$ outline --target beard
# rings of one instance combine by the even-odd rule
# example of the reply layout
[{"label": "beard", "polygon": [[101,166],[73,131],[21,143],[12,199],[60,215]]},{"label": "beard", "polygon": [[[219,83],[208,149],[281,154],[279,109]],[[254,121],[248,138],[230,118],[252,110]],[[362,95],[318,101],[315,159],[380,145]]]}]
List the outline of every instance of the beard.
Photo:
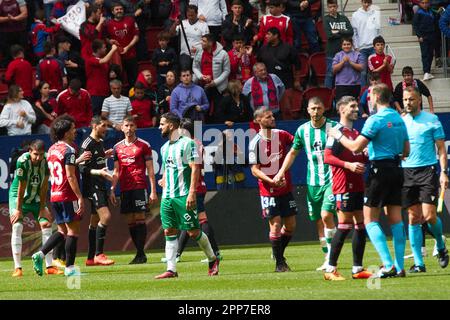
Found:
[{"label": "beard", "polygon": [[161,135],[163,138],[168,138],[169,136],[169,131],[163,132],[162,130]]}]

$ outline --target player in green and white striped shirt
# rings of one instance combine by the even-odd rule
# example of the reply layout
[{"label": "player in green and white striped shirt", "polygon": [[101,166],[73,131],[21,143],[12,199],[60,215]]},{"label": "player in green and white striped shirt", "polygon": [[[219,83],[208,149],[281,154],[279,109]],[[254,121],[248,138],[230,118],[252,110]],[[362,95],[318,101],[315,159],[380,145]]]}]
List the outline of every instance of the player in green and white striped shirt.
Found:
[{"label": "player in green and white striped shirt", "polygon": [[155,277],[155,279],[172,278],[178,276],[176,269],[176,256],[178,248],[177,234],[179,229],[186,230],[189,236],[196,241],[207,257],[209,262],[209,266],[208,275],[213,276],[218,275],[219,269],[219,261],[213,251],[207,235],[201,231],[196,208],[196,185],[199,179],[200,170],[200,166],[197,160],[199,156],[197,150],[194,140],[182,135],[179,129],[180,125],[180,118],[176,115],[170,112],[162,115],[159,128],[163,137],[169,138],[169,141],[165,143],[161,149],[163,174],[163,178],[160,184],[163,188],[160,214],[166,240],[165,254],[167,261],[167,271]]},{"label": "player in green and white striped shirt", "polygon": [[[39,222],[42,232],[42,243],[45,243],[52,234],[52,222],[51,215],[47,207],[47,196],[49,173],[45,152],[43,140],[34,140],[29,147],[29,151],[24,153],[18,158],[13,181],[9,190],[9,206],[10,218],[12,226],[11,245],[15,269],[12,277],[22,277],[22,271],[21,259],[22,249],[22,238],[23,226],[22,221],[24,216],[31,213],[35,220]],[[46,274],[62,274],[63,272],[52,266],[52,254],[50,253],[45,256],[46,262]]]},{"label": "player in green and white striped shirt", "polygon": [[309,214],[309,219],[316,222],[322,250],[326,254],[325,261],[317,270],[325,270],[327,266],[332,239],[336,231],[334,220],[334,216],[336,212],[335,199],[331,188],[332,176],[331,168],[324,161],[324,153],[327,137],[327,130],[338,123],[323,116],[324,112],[324,106],[322,101],[318,97],[313,97],[308,102],[308,112],[312,120],[305,123],[298,128],[295,134],[294,142],[290,151],[286,157],[281,168],[274,181],[280,181],[283,177],[285,172],[290,168],[294,161],[300,150],[304,149],[308,159],[307,170],[307,202]]}]

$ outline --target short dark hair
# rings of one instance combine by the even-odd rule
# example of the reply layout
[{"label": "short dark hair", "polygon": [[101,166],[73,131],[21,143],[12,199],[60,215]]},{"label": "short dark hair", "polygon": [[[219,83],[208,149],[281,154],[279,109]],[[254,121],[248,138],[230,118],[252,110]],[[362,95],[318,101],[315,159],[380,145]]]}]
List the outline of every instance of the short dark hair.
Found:
[{"label": "short dark hair", "polygon": [[91,125],[98,125],[102,122],[107,122],[109,121],[107,117],[100,115],[96,115],[92,118],[91,123]]},{"label": "short dark hair", "polygon": [[76,78],[75,78],[71,80],[69,84],[69,87],[72,91],[77,92],[79,91],[82,85],[80,80]]},{"label": "short dark hair", "polygon": [[231,2],[231,6],[236,5],[244,6],[243,5],[243,4],[241,0],[234,0]]},{"label": "short dark hair", "polygon": [[93,41],[91,45],[93,52],[95,53],[100,49],[102,48],[105,43],[102,39],[97,39],[93,40]]},{"label": "short dark hair", "polygon": [[342,45],[344,41],[346,42],[350,42],[353,46],[353,41],[352,37],[343,37],[341,40],[341,45]]},{"label": "short dark hair", "polygon": [[66,114],[61,116],[60,116],[53,121],[51,125],[50,131],[51,141],[56,142],[63,139],[66,133],[72,128],[72,124],[74,124],[75,120],[70,116]]},{"label": "short dark hair", "polygon": [[86,10],[86,17],[88,18],[93,14],[97,12],[97,11],[102,9],[99,5],[95,4],[91,4]]},{"label": "short dark hair", "polygon": [[376,81],[380,80],[380,76],[379,73],[375,72],[371,72],[371,70],[368,74],[368,77],[369,81]]},{"label": "short dark hair", "polygon": [[383,37],[382,36],[378,36],[374,38],[373,41],[373,45],[374,47],[377,43],[381,43],[385,44],[385,41]]},{"label": "short dark hair", "polygon": [[45,18],[45,14],[44,10],[40,9],[39,9],[35,11],[35,19],[37,19],[43,21]]},{"label": "short dark hair", "polygon": [[281,0],[270,0],[268,3],[269,6],[274,6],[278,7],[282,5],[283,4]]},{"label": "short dark hair", "polygon": [[168,122],[174,124],[178,129],[180,126],[180,124],[181,120],[179,116],[174,113],[170,112],[166,112],[168,113],[165,113],[160,117],[166,119]]},{"label": "short dark hair", "polygon": [[337,5],[337,3],[338,5],[337,0],[327,0],[327,5]]},{"label": "short dark hair", "polygon": [[15,44],[16,45],[12,45],[10,50],[11,54],[11,55],[13,58],[17,57],[20,53],[24,53],[24,48],[22,46]]},{"label": "short dark hair", "polygon": [[186,8],[186,12],[189,10],[194,10],[197,14],[198,12],[198,7],[195,5],[188,5]]},{"label": "short dark hair", "polygon": [[267,33],[271,33],[273,35],[277,35],[279,39],[280,37],[281,39],[281,34],[278,28],[274,27],[272,27],[268,29],[267,32]]},{"label": "short dark hair", "polygon": [[190,68],[186,67],[182,68],[181,67],[180,74],[181,77],[181,74],[185,72],[190,72],[188,73],[192,74],[192,70]]},{"label": "short dark hair", "polygon": [[209,33],[201,36],[203,37],[201,38],[205,38],[208,42],[213,43],[217,42],[216,41],[216,39],[214,35],[215,34]]},{"label": "short dark hair", "polygon": [[170,33],[166,31],[162,31],[158,33],[157,38],[159,41],[163,40],[170,41]]},{"label": "short dark hair", "polygon": [[184,129],[188,131],[192,139],[194,136],[194,123],[192,119],[186,118],[182,118],[180,122],[180,128]]},{"label": "short dark hair", "polygon": [[245,42],[245,36],[241,33],[237,33],[233,35],[232,41],[241,41]]},{"label": "short dark hair", "polygon": [[126,115],[124,119],[123,118],[123,122],[131,122],[135,124],[136,124],[136,120],[134,116],[132,115]]},{"label": "short dark hair", "polygon": [[138,81],[137,81],[134,86],[134,89],[145,90],[146,88],[144,84],[142,82]]},{"label": "short dark hair", "polygon": [[40,139],[35,139],[37,140],[33,140],[29,145],[29,150],[44,151],[45,151],[45,145],[44,141]]},{"label": "short dark hair", "polygon": [[49,41],[46,41],[44,44],[43,48],[46,55],[51,54],[52,51],[54,47],[53,43]]},{"label": "short dark hair", "polygon": [[407,87],[402,91],[405,92],[414,93],[417,97],[421,98],[421,94],[420,90],[417,87],[409,86]]},{"label": "short dark hair", "polygon": [[405,66],[402,70],[402,76],[406,75],[407,74],[414,75],[414,73],[413,68],[409,66]]}]

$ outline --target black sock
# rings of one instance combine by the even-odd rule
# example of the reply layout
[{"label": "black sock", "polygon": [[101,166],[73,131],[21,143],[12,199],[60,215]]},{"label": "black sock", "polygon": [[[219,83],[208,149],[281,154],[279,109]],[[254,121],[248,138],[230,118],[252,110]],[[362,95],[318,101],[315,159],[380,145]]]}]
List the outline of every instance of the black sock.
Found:
[{"label": "black sock", "polygon": [[47,241],[45,244],[43,244],[41,251],[42,251],[45,256],[48,252],[49,252],[61,242],[64,243],[64,236],[63,234],[59,232],[56,232],[51,235],[51,236]]},{"label": "black sock", "polygon": [[215,239],[214,232],[214,231],[211,225],[210,225],[208,221],[206,221],[200,224],[200,225],[203,232],[207,235],[214,253],[217,255],[217,254],[219,251],[219,249]]},{"label": "black sock", "polygon": [[337,261],[341,252],[345,239],[350,232],[351,230],[352,225],[346,223],[346,227],[339,225],[335,234],[332,240],[331,245],[329,263],[330,267],[331,266],[337,267]]},{"label": "black sock", "polygon": [[65,260],[65,241],[60,241],[53,249],[53,258],[54,260],[58,259]]},{"label": "black sock", "polygon": [[355,227],[352,240],[353,260],[353,265],[356,266],[363,266],[363,259],[366,243],[367,236],[366,231],[364,224],[356,224]]},{"label": "black sock", "polygon": [[186,230],[181,230],[178,240],[178,244],[177,257],[181,256],[183,252],[190,237],[188,235]]},{"label": "black sock", "polygon": [[137,256],[143,256],[145,255],[144,248],[147,235],[147,228],[145,223],[141,223],[143,224],[137,224],[136,227],[136,242]]},{"label": "black sock", "polygon": [[77,247],[77,243],[78,237],[76,236],[67,236],[66,241],[65,247],[66,251],[66,258],[67,258],[66,262],[66,266],[73,266],[75,262]]},{"label": "black sock", "polygon": [[137,239],[136,241],[137,237],[137,225],[133,224],[134,225],[129,225],[129,232],[132,240],[135,247],[137,247]]},{"label": "black sock", "polygon": [[96,248],[96,233],[97,228],[90,226],[89,225],[88,238],[88,248],[87,259],[90,260],[94,259]]},{"label": "black sock", "polygon": [[283,259],[281,243],[281,237],[276,237],[270,236],[270,241],[272,245],[272,250],[274,258],[275,256],[276,263],[277,265],[282,264],[284,260]]},{"label": "black sock", "polygon": [[284,254],[285,250],[289,243],[292,238],[292,234],[282,233],[281,238],[281,245],[282,255],[284,258]]},{"label": "black sock", "polygon": [[106,225],[98,224],[96,232],[96,250],[95,255],[98,255],[103,253],[104,251],[104,244],[106,233],[107,227]]}]

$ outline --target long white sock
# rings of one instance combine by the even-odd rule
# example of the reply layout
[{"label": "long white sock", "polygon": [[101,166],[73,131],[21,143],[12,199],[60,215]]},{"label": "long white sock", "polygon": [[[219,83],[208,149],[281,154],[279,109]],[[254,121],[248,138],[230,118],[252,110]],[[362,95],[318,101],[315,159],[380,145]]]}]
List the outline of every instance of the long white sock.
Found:
[{"label": "long white sock", "polygon": [[22,223],[15,223],[12,227],[11,245],[13,257],[15,268],[20,268],[22,267],[21,263],[22,243],[22,237],[23,227]]},{"label": "long white sock", "polygon": [[209,239],[206,234],[200,231],[200,235],[199,236],[196,240],[199,246],[205,254],[208,259],[209,262],[215,261],[216,257],[212,249]]},{"label": "long white sock", "polygon": [[166,239],[165,253],[167,261],[167,270],[171,271],[176,272],[176,256],[178,248],[178,241],[176,236],[175,235],[174,239]]},{"label": "long white sock", "polygon": [[[52,229],[50,228],[46,228],[42,229],[42,245],[44,245],[51,236],[52,234]],[[45,257],[46,266],[47,268],[51,266],[52,266],[52,251],[54,250],[51,250]]]},{"label": "long white sock", "polygon": [[326,239],[328,252],[327,254],[327,258],[325,259],[329,260],[329,258],[331,251],[331,243],[334,236],[337,230],[336,228],[330,229],[328,228],[324,228],[324,234]]}]

